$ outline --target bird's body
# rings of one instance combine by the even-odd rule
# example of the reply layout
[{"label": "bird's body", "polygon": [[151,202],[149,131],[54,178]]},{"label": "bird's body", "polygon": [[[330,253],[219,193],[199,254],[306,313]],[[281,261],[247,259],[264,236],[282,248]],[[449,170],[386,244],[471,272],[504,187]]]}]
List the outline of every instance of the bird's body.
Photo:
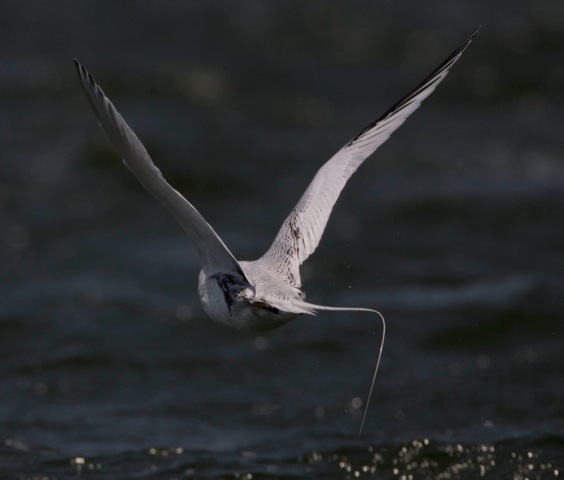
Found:
[{"label": "bird's body", "polygon": [[[202,268],[199,278],[199,294],[205,311],[213,320],[244,331],[263,331],[278,328],[301,314],[315,314],[317,310],[366,311],[380,314],[375,309],[331,307],[307,303],[301,285],[299,267],[316,249],[336,200],[347,181],[356,170],[405,120],[434,90],[471,42],[476,30],[430,75],[408,95],[359,133],[321,167],[294,209],[284,222],[270,249],[256,261],[237,261],[213,229],[188,201],[168,184],[152,161],[141,142],[91,76],[79,62],[75,61],[80,81],[98,120],[112,143],[122,155],[126,166],[149,192],[173,215],[192,241],[199,255]],[[383,334],[375,372],[366,405],[368,405],[380,359],[384,338]]]},{"label": "bird's body", "polygon": [[262,331],[271,330],[279,327],[298,316],[300,312],[286,311],[272,304],[285,302],[290,304],[297,300],[302,300],[304,295],[299,289],[288,285],[285,281],[262,266],[260,261],[253,262],[241,261],[240,266],[250,285],[243,284],[238,277],[219,273],[208,277],[202,269],[199,276],[199,294],[204,308],[209,317],[219,322],[243,331]]}]

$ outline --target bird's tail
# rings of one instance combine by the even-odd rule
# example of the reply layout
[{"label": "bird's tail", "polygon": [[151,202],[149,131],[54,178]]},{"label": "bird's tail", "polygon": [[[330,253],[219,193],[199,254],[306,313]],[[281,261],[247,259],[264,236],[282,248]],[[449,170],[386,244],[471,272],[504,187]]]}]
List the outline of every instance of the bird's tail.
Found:
[{"label": "bird's tail", "polygon": [[293,301],[294,305],[304,311],[302,312],[315,315],[317,310],[336,311],[350,311],[375,313],[380,317],[382,325],[382,336],[374,372],[367,399],[364,410],[359,432],[359,436],[361,436],[373,390],[381,359],[385,339],[386,329],[386,323],[383,315],[379,311],[367,308],[353,307],[337,307],[318,305],[303,301]]}]

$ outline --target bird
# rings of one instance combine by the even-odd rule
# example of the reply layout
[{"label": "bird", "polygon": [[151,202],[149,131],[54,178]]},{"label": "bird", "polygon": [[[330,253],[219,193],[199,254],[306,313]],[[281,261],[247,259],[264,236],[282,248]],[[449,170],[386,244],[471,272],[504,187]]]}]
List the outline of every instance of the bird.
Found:
[{"label": "bird", "polygon": [[197,251],[201,266],[198,282],[198,291],[204,310],[212,320],[245,332],[261,332],[278,328],[302,314],[315,315],[319,310],[336,311],[362,311],[378,314],[382,323],[382,336],[376,364],[361,423],[359,436],[363,428],[382,354],[386,325],[383,315],[377,310],[359,307],[335,307],[307,302],[301,285],[300,266],[316,249],[337,199],[348,180],[361,164],[381,145],[389,138],[435,89],[470,44],[480,27],[478,27],[429,75],[408,94],[359,132],[320,168],[294,208],[283,223],[270,248],[255,261],[238,261],[220,237],[194,206],[167,182],[154,163],[140,140],[92,76],[78,60],[74,61],[80,83],[97,119],[112,145],[123,158],[123,162],[144,188],[170,212],[185,232]]}]

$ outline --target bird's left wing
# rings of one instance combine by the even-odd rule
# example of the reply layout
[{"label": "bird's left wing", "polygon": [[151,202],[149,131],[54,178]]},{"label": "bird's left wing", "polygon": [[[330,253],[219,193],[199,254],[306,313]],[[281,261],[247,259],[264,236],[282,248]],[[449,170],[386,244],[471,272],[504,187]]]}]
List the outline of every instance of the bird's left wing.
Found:
[{"label": "bird's left wing", "polygon": [[397,103],[379,118],[366,127],[351,140],[328,161],[320,169],[293,210],[284,222],[271,247],[259,261],[272,270],[278,272],[290,272],[294,284],[300,286],[299,267],[317,247],[333,207],[346,182],[367,157],[371,155],[420,105],[446,76],[451,68],[471,42],[478,30],[476,30],[450,55],[422,82],[410,93]]},{"label": "bird's left wing", "polygon": [[75,60],[75,64],[80,82],[99,122],[113,145],[122,156],[126,166],[137,178],[144,188],[156,198],[175,218],[191,239],[197,249],[204,273],[208,276],[218,273],[228,273],[236,276],[241,280],[249,284],[239,264],[213,229],[202,216],[183,196],[167,183],[160,171],[153,163],[145,148],[136,135],[82,64]]}]

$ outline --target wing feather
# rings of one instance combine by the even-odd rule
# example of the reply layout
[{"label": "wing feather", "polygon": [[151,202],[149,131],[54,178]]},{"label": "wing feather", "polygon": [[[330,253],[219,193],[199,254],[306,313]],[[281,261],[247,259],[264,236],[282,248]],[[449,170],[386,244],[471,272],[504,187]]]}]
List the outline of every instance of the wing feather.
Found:
[{"label": "wing feather", "polygon": [[282,275],[290,271],[291,279],[295,286],[300,286],[299,266],[313,253],[318,245],[333,207],[347,181],[360,165],[412,114],[446,76],[451,68],[469,45],[479,29],[479,26],[472,34],[411,92],[403,98],[376,120],[363,129],[329,160],[320,169],[293,210],[284,222],[271,247],[259,261],[272,270]]},{"label": "wing feather", "polygon": [[207,276],[217,273],[227,273],[234,274],[247,281],[239,264],[213,229],[202,216],[183,196],[167,183],[160,171],[154,164],[142,143],[82,64],[75,60],[75,64],[80,82],[92,108],[98,120],[113,146],[120,152],[127,167],[137,178],[144,188],[150,193],[172,214],[194,243],[200,257],[202,268]]}]

